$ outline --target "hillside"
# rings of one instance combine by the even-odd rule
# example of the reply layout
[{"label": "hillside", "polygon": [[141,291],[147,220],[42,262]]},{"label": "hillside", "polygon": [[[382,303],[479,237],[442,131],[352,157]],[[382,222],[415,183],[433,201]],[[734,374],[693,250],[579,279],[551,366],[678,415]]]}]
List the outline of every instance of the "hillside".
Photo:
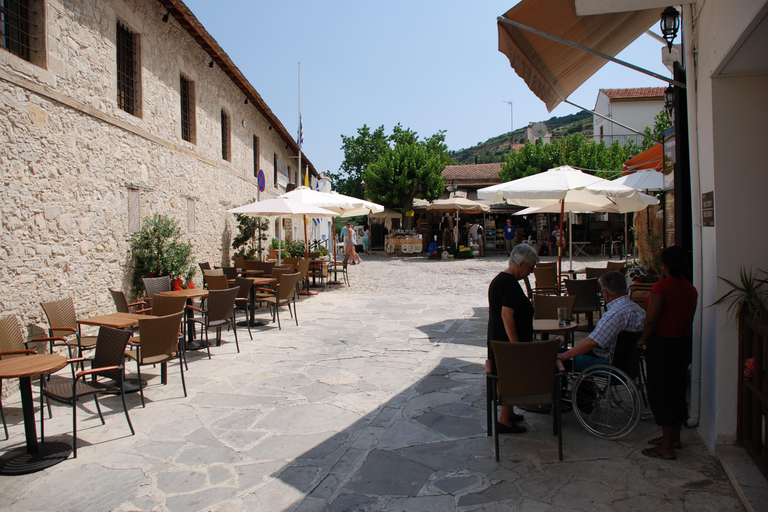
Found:
[{"label": "hillside", "polygon": [[[458,164],[485,163],[504,161],[506,154],[510,151],[511,143],[524,144],[527,126],[513,131],[510,138],[509,132],[489,139],[472,147],[452,152],[452,156]],[[591,113],[583,111],[576,114],[560,117],[553,117],[544,121],[549,131],[553,132],[553,137],[562,137],[573,133],[580,132],[589,137],[593,134],[593,117]]]}]

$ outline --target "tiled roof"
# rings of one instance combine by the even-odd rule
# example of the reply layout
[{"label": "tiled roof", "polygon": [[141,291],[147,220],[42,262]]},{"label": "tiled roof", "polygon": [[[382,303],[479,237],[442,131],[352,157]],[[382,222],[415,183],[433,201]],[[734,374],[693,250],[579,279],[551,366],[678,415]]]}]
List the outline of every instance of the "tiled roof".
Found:
[{"label": "tiled roof", "polygon": [[619,99],[645,99],[658,98],[660,99],[664,97],[664,87],[645,87],[643,88],[609,89],[601,89],[600,91],[612,100]]},{"label": "tiled roof", "polygon": [[492,163],[448,166],[443,170],[443,176],[446,181],[450,181],[456,179],[462,182],[487,183],[502,183],[498,175],[501,168],[501,162]]}]

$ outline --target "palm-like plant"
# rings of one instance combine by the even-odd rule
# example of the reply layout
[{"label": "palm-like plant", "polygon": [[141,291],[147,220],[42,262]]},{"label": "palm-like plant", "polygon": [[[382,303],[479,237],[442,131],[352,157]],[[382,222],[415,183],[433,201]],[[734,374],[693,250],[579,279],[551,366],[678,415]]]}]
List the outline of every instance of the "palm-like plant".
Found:
[{"label": "palm-like plant", "polygon": [[725,303],[730,303],[727,310],[730,319],[736,314],[744,313],[763,323],[768,322],[768,286],[768,272],[760,269],[754,271],[750,268],[739,267],[739,282],[737,283],[719,276],[717,277],[732,288],[711,305],[717,305]]}]

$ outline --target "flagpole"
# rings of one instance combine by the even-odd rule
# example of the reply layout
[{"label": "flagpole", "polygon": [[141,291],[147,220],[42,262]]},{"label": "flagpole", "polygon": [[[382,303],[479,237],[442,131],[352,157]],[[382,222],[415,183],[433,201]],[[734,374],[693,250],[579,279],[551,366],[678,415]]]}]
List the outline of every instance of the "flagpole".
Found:
[{"label": "flagpole", "polygon": [[298,156],[298,173],[299,183],[301,183],[302,161],[302,154],[303,132],[302,122],[301,115],[301,81],[300,62],[298,62],[298,108],[299,122],[298,145],[299,149]]}]

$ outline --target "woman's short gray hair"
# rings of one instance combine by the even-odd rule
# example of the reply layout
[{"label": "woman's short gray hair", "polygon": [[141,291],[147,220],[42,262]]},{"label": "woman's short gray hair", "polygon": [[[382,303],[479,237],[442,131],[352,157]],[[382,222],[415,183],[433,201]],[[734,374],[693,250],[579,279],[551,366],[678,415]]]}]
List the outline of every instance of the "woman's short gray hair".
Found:
[{"label": "woman's short gray hair", "polygon": [[532,267],[538,263],[539,259],[538,255],[535,249],[529,245],[525,244],[519,244],[514,247],[510,253],[509,262],[509,267],[516,267],[519,263],[523,262]]}]

